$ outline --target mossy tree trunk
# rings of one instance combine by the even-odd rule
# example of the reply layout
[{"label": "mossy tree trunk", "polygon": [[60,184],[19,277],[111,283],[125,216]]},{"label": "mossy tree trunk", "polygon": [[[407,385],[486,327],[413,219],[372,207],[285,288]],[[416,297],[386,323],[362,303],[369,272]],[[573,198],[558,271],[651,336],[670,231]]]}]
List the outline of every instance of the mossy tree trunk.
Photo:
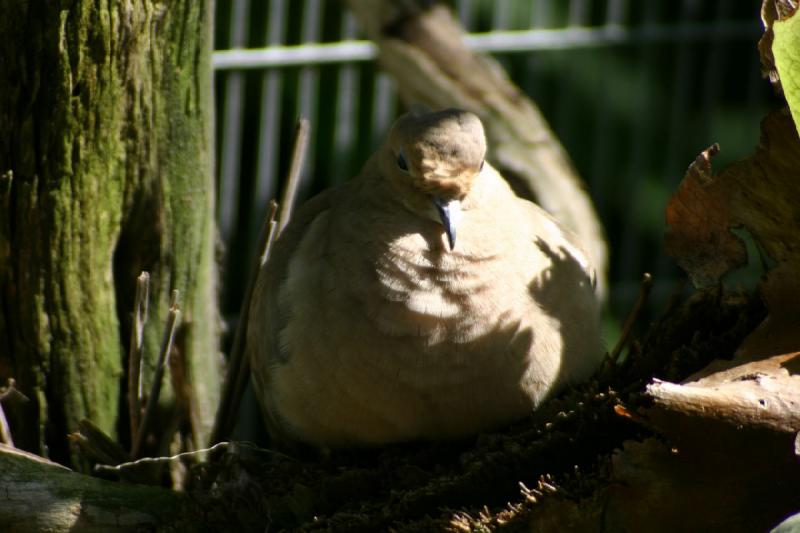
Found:
[{"label": "mossy tree trunk", "polygon": [[169,2],[1,0],[0,37],[5,48],[0,59],[0,379],[13,377],[30,402],[6,405],[16,445],[66,463],[70,458],[67,436],[81,418],[89,418],[107,433],[129,443],[125,397],[125,368],[136,277],[142,269],[151,272],[150,307],[143,362],[145,382],[151,380],[172,288],[180,290],[181,322],[173,352],[173,380],[184,385],[177,393],[167,384],[157,424],[189,433],[199,445],[204,442],[218,397],[217,346],[218,338],[214,259],[210,49],[211,17],[210,0]]}]

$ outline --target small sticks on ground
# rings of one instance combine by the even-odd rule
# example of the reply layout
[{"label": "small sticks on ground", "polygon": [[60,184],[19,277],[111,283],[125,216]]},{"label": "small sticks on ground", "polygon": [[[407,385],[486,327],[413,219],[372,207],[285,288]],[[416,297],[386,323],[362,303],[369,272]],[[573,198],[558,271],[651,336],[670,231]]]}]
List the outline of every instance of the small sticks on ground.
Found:
[{"label": "small sticks on ground", "polygon": [[649,296],[653,283],[652,275],[648,273],[644,273],[642,279],[638,296],[633,308],[625,322],[618,341],[611,353],[609,358],[612,364],[616,363],[622,350],[627,342],[633,327],[643,307]]},{"label": "small sticks on ground", "polygon": [[173,345],[174,338],[179,318],[180,312],[178,301],[179,292],[176,290],[172,291],[170,308],[162,342],[156,369],[153,380],[145,411],[136,434],[132,451],[132,457],[137,458],[140,456],[146,437],[149,424],[153,418],[160,394],[164,370],[166,364]]},{"label": "small sticks on ground", "polygon": [[144,327],[148,318],[149,284],[150,277],[148,272],[144,271],[137,277],[134,305],[128,361],[128,401],[131,437],[135,436],[139,428],[141,413],[141,404],[143,397],[141,367],[142,350],[144,339]]}]

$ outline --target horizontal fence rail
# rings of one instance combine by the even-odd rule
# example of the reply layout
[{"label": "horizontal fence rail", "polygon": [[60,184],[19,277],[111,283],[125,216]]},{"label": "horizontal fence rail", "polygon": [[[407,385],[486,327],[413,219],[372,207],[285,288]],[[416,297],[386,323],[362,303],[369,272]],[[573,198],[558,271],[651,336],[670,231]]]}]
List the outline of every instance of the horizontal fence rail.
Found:
[{"label": "horizontal fence rail", "polygon": [[[637,27],[627,27],[619,25],[609,25],[591,28],[540,29],[495,31],[465,35],[465,42],[470,49],[480,52],[501,53],[527,52],[547,50],[558,50],[678,41],[686,41],[757,36],[761,30],[756,23],[724,22],[712,25],[706,24],[657,25]],[[220,50],[213,53],[212,63],[214,70],[260,69],[281,67],[370,61],[377,58],[377,47],[369,41],[352,40],[332,43],[313,43],[291,46],[271,46],[263,48]]]}]

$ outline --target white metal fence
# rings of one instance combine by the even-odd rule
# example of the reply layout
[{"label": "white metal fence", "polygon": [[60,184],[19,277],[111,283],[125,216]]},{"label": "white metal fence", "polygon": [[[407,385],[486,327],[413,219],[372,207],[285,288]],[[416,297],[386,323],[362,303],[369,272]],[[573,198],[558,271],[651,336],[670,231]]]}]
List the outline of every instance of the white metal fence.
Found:
[{"label": "white metal fence", "polygon": [[[587,182],[608,231],[612,252],[612,309],[623,314],[634,294],[642,271],[655,272],[658,292],[667,292],[676,273],[660,250],[664,203],[694,156],[714,141],[722,142],[722,161],[744,157],[756,143],[759,120],[769,103],[769,88],[761,81],[755,44],[759,36],[759,2],[733,2],[729,0],[538,0],[459,0],[452,5],[468,32],[467,43],[473,49],[497,55],[512,77],[538,103]],[[232,312],[240,296],[243,265],[248,265],[256,229],[287,165],[292,124],[300,114],[310,119],[313,131],[301,189],[305,194],[354,175],[400,110],[392,80],[377,71],[374,45],[361,39],[354,19],[334,0],[234,0],[217,4],[217,50],[213,58],[216,75],[219,200],[219,225],[226,248],[226,306]]]}]

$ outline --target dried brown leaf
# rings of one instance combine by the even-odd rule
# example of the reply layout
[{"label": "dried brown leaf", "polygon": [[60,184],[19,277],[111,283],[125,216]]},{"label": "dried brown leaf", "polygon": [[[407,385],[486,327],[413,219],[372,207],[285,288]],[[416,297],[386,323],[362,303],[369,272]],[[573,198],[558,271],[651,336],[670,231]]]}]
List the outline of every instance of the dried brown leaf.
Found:
[{"label": "dried brown leaf", "polygon": [[666,238],[667,251],[689,275],[697,287],[715,284],[729,270],[744,263],[746,254],[743,243],[729,231],[733,228],[745,228],[756,239],[767,256],[778,264],[762,286],[762,293],[769,308],[773,311],[780,306],[799,306],[800,302],[796,297],[800,292],[800,234],[797,230],[800,214],[800,142],[789,112],[787,108],[770,114],[763,120],[761,138],[755,154],[729,167],[717,176],[713,175],[710,161],[717,151],[715,146],[702,153],[692,165],[665,210],[668,227]]},{"label": "dried brown leaf", "polygon": [[747,256],[745,247],[741,240],[729,231],[734,224],[730,208],[731,189],[724,176],[713,176],[711,160],[719,151],[719,146],[714,144],[700,154],[690,166],[683,180],[669,202],[666,209],[667,234],[665,239],[667,251],[689,275],[695,287],[706,287],[716,284],[723,275],[733,268],[746,264]]}]

